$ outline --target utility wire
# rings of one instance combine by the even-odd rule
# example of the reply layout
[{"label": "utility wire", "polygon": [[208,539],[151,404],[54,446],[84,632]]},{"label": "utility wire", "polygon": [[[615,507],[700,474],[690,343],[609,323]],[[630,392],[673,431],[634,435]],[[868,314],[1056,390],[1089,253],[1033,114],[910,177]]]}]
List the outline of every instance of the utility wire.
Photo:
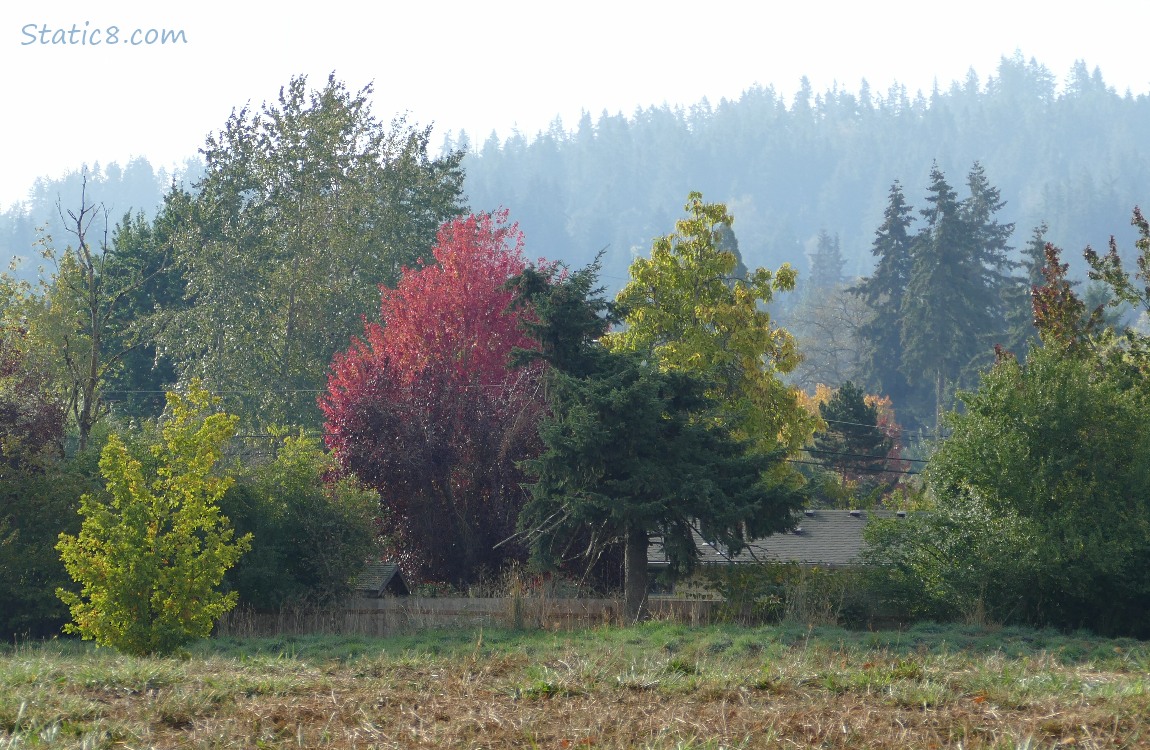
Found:
[{"label": "utility wire", "polygon": [[[887,469],[876,469],[873,473],[889,473],[907,475],[921,475],[920,471],[909,470]],[[783,459],[786,463],[806,465],[817,466],[825,468],[825,464],[813,461],[806,461],[799,459],[789,459]]]},{"label": "utility wire", "polygon": [[863,459],[879,460],[902,461],[925,463],[929,461],[925,459],[903,458],[891,458],[885,455],[881,455],[861,454],[812,448],[802,449],[809,453],[817,453]]}]

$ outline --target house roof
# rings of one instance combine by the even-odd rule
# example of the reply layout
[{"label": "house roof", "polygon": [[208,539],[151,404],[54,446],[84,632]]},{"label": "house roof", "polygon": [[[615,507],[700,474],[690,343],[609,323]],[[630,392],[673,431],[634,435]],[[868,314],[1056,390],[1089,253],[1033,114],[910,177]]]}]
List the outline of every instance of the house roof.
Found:
[{"label": "house roof", "polygon": [[359,595],[377,597],[382,596],[386,593],[401,595],[409,594],[408,588],[397,563],[391,562],[376,561],[367,563],[363,571],[358,575],[353,583],[353,588]]},{"label": "house roof", "polygon": [[[784,532],[751,542],[746,550],[734,557],[705,541],[696,532],[695,541],[700,554],[699,561],[703,565],[711,564],[769,562],[794,562],[802,565],[841,566],[857,564],[864,545],[863,530],[871,518],[902,518],[906,514],[884,511],[807,510],[791,532]],[[666,568],[667,562],[660,537],[654,537],[648,551],[649,566]]]}]

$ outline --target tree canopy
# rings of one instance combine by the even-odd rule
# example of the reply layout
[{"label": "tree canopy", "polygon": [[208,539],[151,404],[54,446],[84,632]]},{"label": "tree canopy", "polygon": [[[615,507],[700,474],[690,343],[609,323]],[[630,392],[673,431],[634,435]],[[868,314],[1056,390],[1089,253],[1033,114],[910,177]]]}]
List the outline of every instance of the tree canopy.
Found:
[{"label": "tree canopy", "polygon": [[400,118],[385,126],[374,117],[369,105],[370,86],[354,93],[332,75],[321,89],[309,89],[306,77],[298,76],[280,91],[278,101],[234,112],[220,132],[209,137],[203,150],[207,171],[197,187],[180,249],[188,302],[166,341],[165,350],[177,363],[182,376],[199,376],[212,386],[242,398],[246,414],[259,421],[319,423],[313,402],[333,353],[343,348],[374,305],[380,284],[394,285],[402,270],[429,251],[440,223],[461,211],[462,174],[457,153],[434,158],[428,155],[429,129],[416,129]]},{"label": "tree canopy", "polygon": [[80,498],[81,529],[77,535],[61,534],[57,547],[70,576],[81,586],[79,592],[63,587],[57,592],[71,610],[73,620],[65,630],[132,654],[170,653],[194,639],[208,636],[218,617],[235,606],[236,593],[218,591],[225,573],[251,545],[250,535],[236,539],[228,521],[217,505],[232,479],[213,473],[226,443],[234,432],[237,420],[234,416],[213,411],[213,399],[196,383],[187,394],[169,393],[169,413],[162,426],[162,441],[150,447],[151,467],[132,455],[123,440],[113,434],[102,451],[100,469],[107,482],[107,494],[91,493]]},{"label": "tree canopy", "polygon": [[[943,616],[968,615],[979,609],[992,618],[1145,636],[1149,632],[1145,616],[1150,599],[1145,570],[1150,560],[1150,452],[1150,395],[1145,334],[1129,328],[1119,334],[1099,324],[1100,314],[1090,314],[1070,285],[1058,249],[1047,244],[1042,285],[1033,290],[1034,318],[1042,345],[1030,347],[1023,360],[1001,350],[994,366],[982,374],[977,390],[960,393],[963,409],[948,416],[951,434],[927,464],[927,477],[940,509],[901,531],[889,529],[879,535],[877,561],[889,563],[936,603]],[[1136,210],[1134,222],[1140,231],[1138,269],[1133,279],[1121,264],[1115,245],[1105,258],[1089,250],[1085,254],[1097,279],[1107,284],[1115,297],[1146,304],[1150,299],[1143,289],[1150,264],[1150,229]]]},{"label": "tree canopy", "polygon": [[876,259],[876,266],[870,276],[860,280],[854,289],[873,311],[873,315],[859,330],[863,351],[862,356],[870,385],[900,403],[904,403],[911,390],[906,375],[902,370],[902,311],[904,296],[911,275],[913,237],[910,228],[913,223],[912,208],[907,202],[901,185],[896,181],[890,186],[888,202],[883,214],[883,221],[875,232],[871,251]]},{"label": "tree canopy", "polygon": [[465,582],[518,553],[513,545],[495,546],[513,533],[522,499],[517,462],[531,453],[540,398],[538,365],[513,371],[508,362],[512,350],[534,346],[518,327],[520,313],[508,309],[513,295],[503,284],[523,269],[522,236],[504,213],[454,219],[441,226],[431,260],[406,270],[395,290],[383,289],[379,321],[366,323],[363,336],[332,361],[327,390],[321,398],[328,444],[342,466],[381,493],[384,529],[392,550],[408,571],[430,580]]},{"label": "tree canopy", "polygon": [[337,606],[351,594],[353,579],[362,572],[364,563],[378,553],[378,519],[381,512],[378,493],[362,486],[354,476],[343,475],[319,439],[302,433],[290,434],[274,429],[260,447],[275,454],[271,460],[247,462],[236,471],[236,481],[220,500],[220,506],[240,536],[251,532],[252,547],[225,576],[225,584],[239,595],[239,605],[266,611],[279,611],[287,608]]},{"label": "tree canopy", "polygon": [[547,375],[549,409],[540,426],[543,453],[524,464],[535,480],[519,523],[537,562],[550,566],[572,554],[572,543],[587,545],[578,551],[593,557],[609,544],[624,546],[626,607],[629,619],[646,616],[648,545],[657,536],[675,572],[690,571],[698,555],[696,538],[703,538],[737,554],[747,540],[787,528],[802,499],[798,493],[769,485],[765,475],[778,458],[753,449],[749,441],[738,438],[718,415],[717,403],[707,392],[708,383],[692,373],[660,369],[639,353],[601,349],[590,326],[569,327],[554,311],[581,297],[587,313],[578,319],[592,320],[606,309],[603,300],[595,294],[595,266],[564,278],[552,278],[549,293],[535,295],[535,303],[542,312],[531,328],[542,344],[564,330],[572,335],[571,345],[561,351],[583,350],[583,355],[553,360]]},{"label": "tree canopy", "polygon": [[793,336],[775,325],[766,307],[776,292],[794,289],[796,274],[787,264],[775,272],[759,267],[739,279],[735,274],[739,261],[733,252],[721,249],[718,243],[734,220],[724,205],[705,203],[699,193],[689,194],[685,218],[677,220],[675,232],[655,239],[650,258],[637,258],[630,268],[630,280],[616,298],[626,327],[605,337],[605,345],[614,351],[640,353],[654,358],[661,369],[694,374],[706,383],[708,393],[723,405],[725,417],[737,436],[751,440],[763,452],[798,449],[809,436],[814,423],[799,404],[794,390],[783,383],[779,376],[794,369],[800,359]]},{"label": "tree canopy", "polygon": [[991,363],[995,346],[1016,340],[1018,333],[1009,329],[1025,281],[1012,273],[1017,264],[1009,256],[1008,240],[1014,225],[1001,223],[996,213],[1005,205],[998,190],[990,185],[982,166],[976,161],[968,174],[969,195],[961,200],[937,164],[932,167],[926,207],[919,211],[924,223],[912,234],[911,210],[897,181],[892,185],[882,224],[876,232],[872,251],[879,261],[873,274],[852,287],[872,310],[872,317],[858,328],[863,350],[864,376],[881,394],[891,397],[904,419],[919,426],[938,426],[942,412],[949,406],[954,387],[973,384],[979,369]]}]

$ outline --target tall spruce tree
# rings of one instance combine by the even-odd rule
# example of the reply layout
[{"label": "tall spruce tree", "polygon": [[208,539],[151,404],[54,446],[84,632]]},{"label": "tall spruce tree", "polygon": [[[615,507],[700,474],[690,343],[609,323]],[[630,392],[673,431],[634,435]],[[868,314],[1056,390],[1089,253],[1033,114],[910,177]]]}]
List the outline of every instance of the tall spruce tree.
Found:
[{"label": "tall spruce tree", "polygon": [[909,230],[912,220],[912,207],[907,203],[900,183],[896,180],[890,187],[888,203],[882,225],[876,230],[871,252],[877,259],[877,265],[871,276],[860,281],[854,289],[874,312],[873,318],[860,327],[863,367],[868,376],[868,386],[889,397],[902,409],[911,387],[902,369],[903,358],[901,332],[902,327],[903,301],[910,276],[912,261],[911,250],[913,238]]},{"label": "tall spruce tree", "polygon": [[739,242],[730,224],[719,224],[715,231],[716,237],[715,242],[717,249],[723,252],[730,252],[734,257],[736,262],[734,270],[731,275],[735,280],[745,280],[748,275],[748,271],[739,248]]},{"label": "tall spruce tree", "polygon": [[933,384],[934,389],[934,422],[936,434],[948,389],[982,348],[984,332],[995,327],[994,306],[987,301],[982,264],[974,243],[963,206],[936,162],[932,169],[927,208],[920,211],[926,223],[914,239],[910,273],[902,306],[901,342],[903,347],[902,369],[911,383]]},{"label": "tall spruce tree", "polygon": [[838,235],[820,229],[813,251],[808,254],[810,271],[801,281],[799,303],[791,313],[790,328],[798,340],[803,359],[791,375],[792,382],[808,391],[821,383],[836,387],[859,376],[859,343],[858,326],[864,321],[868,308],[844,283],[844,260]]},{"label": "tall spruce tree", "polygon": [[966,367],[963,376],[964,383],[971,384],[977,380],[977,371],[992,363],[994,346],[1005,344],[1009,338],[1008,318],[1013,290],[1017,289],[1018,279],[1013,273],[1020,264],[1009,257],[1012,247],[1008,244],[1015,227],[1014,223],[1002,223],[996,216],[1005,205],[998,188],[991,185],[981,164],[976,160],[967,176],[969,195],[961,204],[962,217],[967,226],[971,250],[981,270],[978,297],[970,301],[985,306],[993,324],[984,330],[980,350]]},{"label": "tall spruce tree", "polygon": [[837,234],[832,235],[825,230],[820,230],[814,251],[809,256],[810,271],[807,281],[803,285],[806,297],[812,294],[821,294],[837,288],[842,282],[845,261],[842,254],[840,241]]},{"label": "tall spruce tree", "polygon": [[1043,223],[1034,228],[1028,243],[1022,248],[1021,270],[1023,275],[1013,277],[1013,284],[1008,290],[1005,318],[1006,326],[1006,335],[1003,347],[1014,354],[1022,361],[1026,354],[1037,339],[1037,330],[1034,326],[1034,317],[1032,299],[1032,290],[1044,283],[1043,270],[1046,258],[1045,253],[1047,225]]},{"label": "tall spruce tree", "polygon": [[964,218],[969,223],[975,252],[984,269],[985,283],[989,286],[1001,285],[1011,274],[1018,264],[1010,260],[1009,255],[1012,249],[1008,244],[1015,227],[1014,223],[1001,223],[996,215],[1007,203],[1001,199],[1001,191],[989,183],[982,165],[976,160],[968,174],[969,197],[962,203]]}]

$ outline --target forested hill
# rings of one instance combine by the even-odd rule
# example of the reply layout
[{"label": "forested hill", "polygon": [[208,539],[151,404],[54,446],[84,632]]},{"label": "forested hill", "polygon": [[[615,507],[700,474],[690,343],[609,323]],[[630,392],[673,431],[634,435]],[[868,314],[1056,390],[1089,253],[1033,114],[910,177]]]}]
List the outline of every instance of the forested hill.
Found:
[{"label": "forested hill", "polygon": [[[37,253],[36,241],[46,232],[61,249],[75,239],[67,231],[59,213],[77,208],[82,189],[86,190],[87,203],[104,206],[108,212],[109,231],[128,214],[142,213],[150,220],[161,203],[165,192],[175,183],[190,187],[202,177],[204,168],[199,156],[187,159],[174,173],[162,168],[156,169],[144,156],[137,156],[123,166],[115,162],[102,165],[98,162],[80,167],[57,179],[40,177],[31,188],[25,203],[8,207],[0,215],[0,268],[7,268],[10,261],[16,260],[16,275],[30,280],[34,277],[41,260]],[[189,153],[194,153],[199,144],[189,144]]]},{"label": "forested hill", "polygon": [[787,97],[770,88],[749,89],[737,101],[703,102],[686,110],[654,106],[630,115],[585,115],[572,131],[557,123],[531,140],[518,133],[500,143],[494,135],[481,144],[469,142],[465,133],[448,145],[468,148],[466,190],[473,210],[507,206],[525,231],[531,252],[581,265],[607,246],[604,276],[610,287],[622,285],[632,254],[648,254],[652,237],[670,232],[690,189],[729,205],[742,254],[748,266],[793,263],[803,273],[820,230],[839,235],[847,277],[869,274],[874,263],[869,251],[893,182],[898,179],[914,209],[922,208],[934,160],[954,185],[961,186],[976,159],[1007,203],[998,218],[1016,224],[1012,246],[1021,247],[1039,222],[1048,223],[1047,239],[1063,247],[1074,271],[1082,272],[1081,251],[1088,243],[1101,248],[1113,232],[1126,247],[1133,236],[1129,223],[1132,207],[1150,201],[1150,96],[1119,93],[1107,87],[1101,73],[1081,62],[1062,79],[1037,62],[1016,55],[1002,60],[994,76],[982,82],[974,75],[928,94],[911,95],[900,85],[881,93],[864,86],[854,93],[842,88],[816,93],[804,82],[797,94]]},{"label": "forested hill", "polygon": [[[835,88],[818,94],[804,82],[793,96],[766,87],[747,90],[737,101],[701,102],[687,110],[648,106],[630,115],[586,115],[570,130],[558,121],[546,132],[473,142],[465,132],[448,137],[444,148],[465,148],[466,194],[473,211],[507,207],[525,231],[530,254],[582,265],[605,247],[604,281],[613,289],[622,286],[632,256],[649,253],[652,237],[670,232],[690,190],[700,190],[707,200],[726,202],[733,215],[740,250],[748,266],[793,263],[804,277],[820,231],[839,237],[847,277],[869,274],[874,262],[869,250],[893,181],[898,180],[914,209],[922,208],[933,161],[958,188],[976,160],[1007,203],[998,219],[1015,224],[1014,247],[1021,247],[1039,222],[1050,226],[1046,238],[1064,248],[1075,275],[1082,274],[1081,250],[1088,244],[1102,247],[1113,232],[1126,247],[1134,236],[1128,222],[1133,207],[1150,201],[1150,94],[1119,93],[1107,86],[1101,72],[1081,62],[1062,77],[1018,54],[1002,60],[995,74],[983,82],[973,75],[925,95],[895,85],[884,92]],[[76,200],[81,179],[79,170],[60,180],[38,180],[26,204],[0,212],[0,259],[31,256],[37,227],[54,223],[57,199]],[[113,223],[129,209],[152,212],[172,177],[140,158],[123,167],[109,165],[89,171],[89,198],[109,206]],[[183,178],[198,178],[199,160],[189,160]]]}]

